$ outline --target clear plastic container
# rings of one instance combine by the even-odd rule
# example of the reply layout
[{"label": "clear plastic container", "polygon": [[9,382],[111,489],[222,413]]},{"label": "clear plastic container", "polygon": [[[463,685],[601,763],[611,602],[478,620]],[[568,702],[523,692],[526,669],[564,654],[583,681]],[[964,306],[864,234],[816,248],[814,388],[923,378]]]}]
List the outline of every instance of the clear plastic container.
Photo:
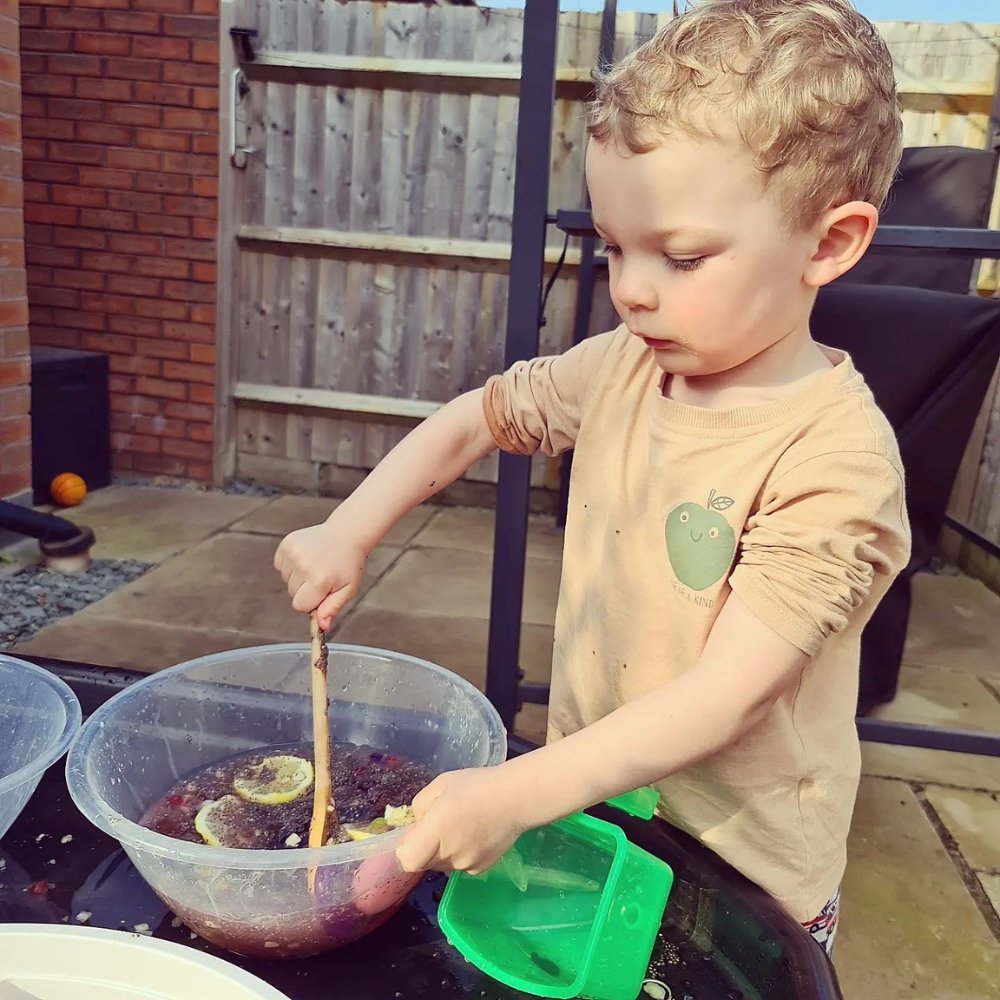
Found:
[{"label": "clear plastic container", "polygon": [[196,1000],[213,997],[223,1000],[289,1000],[287,995],[229,963],[178,944],[113,930],[30,924],[0,925],[0,1000]]},{"label": "clear plastic container", "polygon": [[[119,841],[145,879],[171,909],[204,939],[240,954],[268,958],[308,956],[353,941],[379,926],[397,910],[421,877],[401,872],[394,853],[405,831],[399,830],[347,845],[262,851],[228,849],[174,840],[137,824],[146,808],[183,777],[211,763],[258,747],[312,741],[309,645],[283,644],[220,653],[176,666],[132,685],[93,714],[71,747],[67,763],[67,782],[72,799],[90,821]],[[483,694],[463,679],[431,663],[390,651],[335,644],[329,646],[330,736],[409,757],[435,774],[459,768],[496,765],[506,757],[506,734],[500,718]],[[308,869],[317,868],[315,892],[308,890]]]},{"label": "clear plastic container", "polygon": [[0,655],[0,787],[0,838],[6,833],[33,793],[46,769],[64,753],[81,724],[81,708],[75,695],[63,681],[42,668],[16,658]]}]

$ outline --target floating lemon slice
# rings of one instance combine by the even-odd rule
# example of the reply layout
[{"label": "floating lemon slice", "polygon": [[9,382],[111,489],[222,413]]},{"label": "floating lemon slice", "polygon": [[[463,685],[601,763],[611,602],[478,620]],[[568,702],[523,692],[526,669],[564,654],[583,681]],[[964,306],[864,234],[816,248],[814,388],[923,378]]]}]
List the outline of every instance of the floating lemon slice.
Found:
[{"label": "floating lemon slice", "polygon": [[384,820],[388,827],[393,829],[404,826],[410,825],[415,822],[415,815],[411,806],[405,805],[398,807],[387,805],[385,811]]},{"label": "floating lemon slice", "polygon": [[210,847],[224,847],[231,846],[229,834],[231,833],[230,823],[233,818],[234,811],[238,813],[241,804],[235,796],[227,795],[218,800],[206,801],[195,816],[194,825],[197,832]]},{"label": "floating lemon slice", "polygon": [[243,770],[233,781],[233,788],[236,794],[245,801],[263,805],[279,805],[291,802],[305,794],[313,784],[314,776],[313,766],[309,760],[291,755],[270,756],[257,764]]},{"label": "floating lemon slice", "polygon": [[389,827],[385,820],[380,817],[368,824],[343,824],[343,829],[353,842],[362,841],[388,831]]}]

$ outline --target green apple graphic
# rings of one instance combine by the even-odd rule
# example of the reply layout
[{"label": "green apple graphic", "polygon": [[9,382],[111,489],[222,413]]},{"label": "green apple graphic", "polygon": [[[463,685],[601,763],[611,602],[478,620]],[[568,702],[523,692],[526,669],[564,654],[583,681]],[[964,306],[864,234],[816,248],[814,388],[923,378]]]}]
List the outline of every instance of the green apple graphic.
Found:
[{"label": "green apple graphic", "polygon": [[717,495],[712,489],[706,506],[691,502],[682,503],[668,514],[665,527],[665,536],[669,560],[678,580],[691,589],[697,591],[704,590],[721,579],[729,567],[736,548],[736,541],[733,529],[719,511],[728,509],[735,502],[730,497]]}]

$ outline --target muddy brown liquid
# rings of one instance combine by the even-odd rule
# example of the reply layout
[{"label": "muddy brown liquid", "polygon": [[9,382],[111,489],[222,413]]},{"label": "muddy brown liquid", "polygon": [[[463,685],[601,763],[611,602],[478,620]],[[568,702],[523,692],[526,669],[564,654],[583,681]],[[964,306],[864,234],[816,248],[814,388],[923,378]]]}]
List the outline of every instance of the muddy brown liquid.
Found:
[{"label": "muddy brown liquid", "polygon": [[[384,815],[387,805],[398,806],[410,804],[418,792],[430,782],[431,776],[424,768],[404,758],[369,747],[335,741],[331,745],[331,774],[337,813],[341,823],[366,824]],[[234,777],[274,755],[293,755],[313,760],[313,744],[296,744],[262,748],[211,764],[170,788],[165,794],[148,808],[139,821],[144,826],[167,837],[199,843],[204,841],[195,828],[195,817],[205,802],[233,794]],[[298,799],[279,805],[264,805],[241,800],[228,812],[226,845],[234,848],[272,850],[307,845],[313,804],[312,784]],[[336,839],[337,830],[327,832]]]}]

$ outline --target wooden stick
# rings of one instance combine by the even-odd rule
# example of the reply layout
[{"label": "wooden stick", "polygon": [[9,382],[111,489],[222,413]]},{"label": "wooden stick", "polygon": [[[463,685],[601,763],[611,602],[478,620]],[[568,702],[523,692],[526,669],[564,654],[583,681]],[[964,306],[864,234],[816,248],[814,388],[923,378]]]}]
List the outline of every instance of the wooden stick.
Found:
[{"label": "wooden stick", "polygon": [[[308,845],[311,849],[326,844],[328,827],[339,825],[333,794],[330,761],[329,707],[328,684],[328,652],[323,631],[320,627],[317,615],[314,611],[310,616],[310,626],[312,646],[311,675],[314,752],[314,795],[313,812],[309,832]],[[309,868],[308,878],[310,893],[315,889],[316,869]]]}]

